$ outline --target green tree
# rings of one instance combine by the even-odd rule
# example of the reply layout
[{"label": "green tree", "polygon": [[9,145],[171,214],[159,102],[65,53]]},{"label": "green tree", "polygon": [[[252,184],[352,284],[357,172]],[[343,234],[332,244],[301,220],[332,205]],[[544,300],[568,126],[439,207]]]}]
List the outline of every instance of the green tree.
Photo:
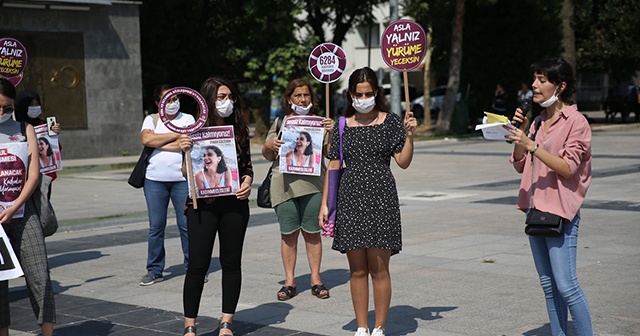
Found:
[{"label": "green tree", "polygon": [[609,73],[616,79],[624,81],[635,75],[636,71],[640,70],[640,49],[638,45],[640,41],[640,7],[636,1],[632,0],[574,0],[574,26],[576,42],[578,71],[584,72]]}]

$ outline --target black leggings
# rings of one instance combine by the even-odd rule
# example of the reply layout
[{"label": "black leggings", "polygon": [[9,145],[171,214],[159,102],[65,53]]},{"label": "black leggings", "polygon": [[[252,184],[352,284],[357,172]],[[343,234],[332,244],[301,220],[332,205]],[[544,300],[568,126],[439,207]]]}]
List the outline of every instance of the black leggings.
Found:
[{"label": "black leggings", "polygon": [[186,211],[189,245],[189,262],[183,290],[183,304],[185,318],[197,318],[204,284],[204,279],[210,264],[216,233],[219,234],[219,257],[222,273],[222,313],[234,314],[238,303],[241,287],[241,260],[244,240],[249,218],[249,208],[248,201],[239,201],[233,196],[220,197],[210,204],[200,201],[196,210],[190,205]]}]

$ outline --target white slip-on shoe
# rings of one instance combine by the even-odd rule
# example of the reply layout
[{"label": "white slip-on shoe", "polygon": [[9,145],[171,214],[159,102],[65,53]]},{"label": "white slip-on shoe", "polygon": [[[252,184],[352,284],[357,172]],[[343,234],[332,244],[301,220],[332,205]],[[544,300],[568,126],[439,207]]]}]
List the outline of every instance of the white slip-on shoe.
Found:
[{"label": "white slip-on shoe", "polygon": [[367,328],[358,328],[354,336],[370,336],[370,335]]},{"label": "white slip-on shoe", "polygon": [[375,327],[371,335],[372,336],[385,336],[384,328],[383,330],[381,327],[377,327],[376,329]]}]

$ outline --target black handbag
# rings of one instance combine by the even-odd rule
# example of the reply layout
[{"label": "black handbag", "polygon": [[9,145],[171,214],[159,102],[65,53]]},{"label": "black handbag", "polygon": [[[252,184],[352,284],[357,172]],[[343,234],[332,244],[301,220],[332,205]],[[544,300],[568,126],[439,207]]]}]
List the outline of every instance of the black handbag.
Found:
[{"label": "black handbag", "polygon": [[48,237],[54,234],[58,228],[58,221],[54,210],[49,199],[49,193],[52,180],[50,176],[41,173],[39,176],[39,183],[31,197],[33,199],[42,227],[44,236]]},{"label": "black handbag", "polygon": [[270,186],[272,174],[272,170],[275,165],[272,164],[265,178],[260,186],[259,186],[257,194],[257,205],[262,208],[271,208],[272,206],[270,196]]},{"label": "black handbag", "polygon": [[145,146],[138,161],[137,162],[129,178],[128,179],[128,183],[135,188],[141,188],[144,186],[145,176],[149,158],[154,149],[153,147],[147,147]]},{"label": "black handbag", "polygon": [[528,210],[525,222],[526,225],[525,230],[525,234],[532,236],[559,236],[563,234],[564,223],[565,221],[563,217],[547,212],[545,212],[532,208]]},{"label": "black handbag", "polygon": [[[262,208],[272,208],[270,196],[270,188],[272,173],[272,171],[278,161],[277,157],[276,157],[269,169],[265,178],[261,184],[258,189],[256,201],[258,206]],[[279,133],[281,126],[283,117],[278,117],[276,121],[276,133]]]}]

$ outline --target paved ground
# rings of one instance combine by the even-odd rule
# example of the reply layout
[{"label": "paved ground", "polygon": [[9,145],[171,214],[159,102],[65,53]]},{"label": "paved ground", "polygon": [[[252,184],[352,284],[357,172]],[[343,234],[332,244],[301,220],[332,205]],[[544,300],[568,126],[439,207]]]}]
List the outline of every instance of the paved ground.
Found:
[{"label": "paved ground", "polygon": [[[519,177],[507,162],[512,147],[504,142],[469,139],[417,142],[413,164],[406,171],[394,167],[401,203],[404,237],[404,251],[391,259],[393,294],[386,335],[525,335],[550,335],[542,291],[539,287],[523,225],[524,217],[514,206]],[[54,182],[52,202],[63,225],[58,233],[47,240],[58,315],[57,336],[146,335],[181,335],[183,269],[175,220],[169,220],[166,244],[168,257],[164,281],[149,287],[138,287],[139,278],[145,273],[146,247],[146,208],[142,192],[125,184],[130,169],[103,170],[132,162],[132,157],[65,161],[66,172]],[[579,244],[578,275],[591,306],[596,335],[640,335],[640,182],[640,124],[599,126],[593,131],[594,179],[583,209]],[[297,268],[298,296],[287,302],[277,302],[275,293],[282,284],[283,274],[280,258],[278,228],[273,211],[253,207],[243,262],[243,289],[236,317],[237,335],[352,335],[356,327],[350,299],[346,257],[330,249],[331,239],[324,239],[323,280],[331,289],[331,299],[320,300],[310,295],[308,269],[302,243]],[[199,335],[215,336],[220,312],[220,274],[216,248],[202,302]],[[36,328],[23,279],[11,280],[12,335],[32,335]],[[265,174],[268,164],[255,155],[256,187]],[[369,319],[373,321],[373,303]]]}]

